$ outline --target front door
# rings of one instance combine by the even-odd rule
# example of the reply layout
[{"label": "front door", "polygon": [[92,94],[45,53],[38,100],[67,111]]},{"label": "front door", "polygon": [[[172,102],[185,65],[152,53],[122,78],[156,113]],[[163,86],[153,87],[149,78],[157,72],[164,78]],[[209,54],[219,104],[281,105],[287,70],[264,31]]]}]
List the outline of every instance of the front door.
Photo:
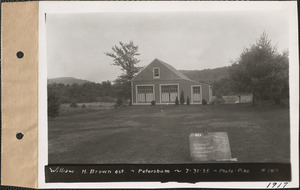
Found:
[{"label": "front door", "polygon": [[164,103],[174,103],[176,99],[177,96],[178,98],[178,85],[161,85],[161,102]]},{"label": "front door", "polygon": [[195,103],[201,103],[201,98],[202,100],[201,95],[201,86],[192,86],[192,102]]}]

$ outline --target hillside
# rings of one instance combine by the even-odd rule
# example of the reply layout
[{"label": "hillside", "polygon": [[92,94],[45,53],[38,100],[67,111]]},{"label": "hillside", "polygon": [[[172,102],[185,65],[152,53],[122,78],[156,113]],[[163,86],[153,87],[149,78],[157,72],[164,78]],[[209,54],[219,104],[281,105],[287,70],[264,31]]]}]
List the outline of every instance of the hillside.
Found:
[{"label": "hillside", "polygon": [[71,77],[61,77],[57,78],[51,78],[47,80],[48,85],[49,84],[54,84],[54,83],[58,84],[61,83],[67,85],[73,85],[71,84],[78,83],[76,84],[81,85],[86,83],[90,83],[91,81],[84,80]]},{"label": "hillside", "polygon": [[180,72],[181,72],[189,78],[196,81],[212,84],[220,79],[228,77],[229,73],[230,66],[226,67],[222,67],[213,69],[195,70],[180,70]]}]

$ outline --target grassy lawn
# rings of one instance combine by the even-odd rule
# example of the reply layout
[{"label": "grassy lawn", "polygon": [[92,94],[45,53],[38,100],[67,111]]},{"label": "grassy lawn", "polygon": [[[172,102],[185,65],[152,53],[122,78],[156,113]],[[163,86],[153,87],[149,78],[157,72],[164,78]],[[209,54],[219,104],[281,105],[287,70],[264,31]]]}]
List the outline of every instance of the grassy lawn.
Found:
[{"label": "grassy lawn", "polygon": [[49,121],[48,132],[49,130],[49,163],[90,164],[117,163],[192,163],[189,151],[189,133],[212,132],[228,132],[232,156],[234,158],[238,158],[238,162],[272,162],[289,163],[289,138],[289,109],[280,107],[264,107],[256,108],[252,107],[248,104],[235,104],[233,105],[203,105],[177,106],[173,105],[165,106],[134,106],[117,109],[96,111],[87,113],[79,113],[72,115],[62,116]]}]

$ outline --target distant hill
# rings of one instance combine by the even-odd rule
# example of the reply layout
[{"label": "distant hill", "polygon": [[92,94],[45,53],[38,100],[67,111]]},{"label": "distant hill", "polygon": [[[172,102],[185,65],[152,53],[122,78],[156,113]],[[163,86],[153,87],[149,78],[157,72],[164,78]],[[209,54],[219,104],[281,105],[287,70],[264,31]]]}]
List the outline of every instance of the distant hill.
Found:
[{"label": "distant hill", "polygon": [[54,83],[58,84],[61,83],[67,85],[73,85],[71,84],[78,83],[76,84],[81,85],[86,83],[90,83],[91,81],[84,80],[71,77],[61,77],[57,78],[51,78],[47,80],[48,85],[49,84],[54,84]]},{"label": "distant hill", "polygon": [[223,78],[225,78],[229,76],[229,72],[230,66],[226,67],[222,67],[213,69],[195,70],[180,70],[180,72],[181,72],[189,78],[193,80],[210,84],[212,84],[217,81]]}]

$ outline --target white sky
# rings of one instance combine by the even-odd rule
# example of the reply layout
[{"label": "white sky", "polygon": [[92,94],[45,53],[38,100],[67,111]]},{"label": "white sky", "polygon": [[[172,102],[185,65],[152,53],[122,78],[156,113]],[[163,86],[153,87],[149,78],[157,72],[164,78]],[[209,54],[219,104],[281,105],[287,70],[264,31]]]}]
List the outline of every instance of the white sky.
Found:
[{"label": "white sky", "polygon": [[156,58],[163,60],[179,70],[200,70],[208,68],[216,68],[230,65],[229,59],[236,59],[245,48],[254,43],[263,31],[268,34],[274,45],[278,43],[278,49],[281,51],[289,47],[288,40],[288,16],[283,12],[230,12],[172,13],[116,13],[72,14],[47,14],[47,46],[48,78],[63,77],[73,77],[98,82],[116,79],[121,73],[120,69],[116,66],[111,65],[112,59],[104,54],[104,52],[111,52],[111,48],[120,41],[127,42],[131,40],[139,47],[140,57],[141,61],[138,66],[145,66]]}]

